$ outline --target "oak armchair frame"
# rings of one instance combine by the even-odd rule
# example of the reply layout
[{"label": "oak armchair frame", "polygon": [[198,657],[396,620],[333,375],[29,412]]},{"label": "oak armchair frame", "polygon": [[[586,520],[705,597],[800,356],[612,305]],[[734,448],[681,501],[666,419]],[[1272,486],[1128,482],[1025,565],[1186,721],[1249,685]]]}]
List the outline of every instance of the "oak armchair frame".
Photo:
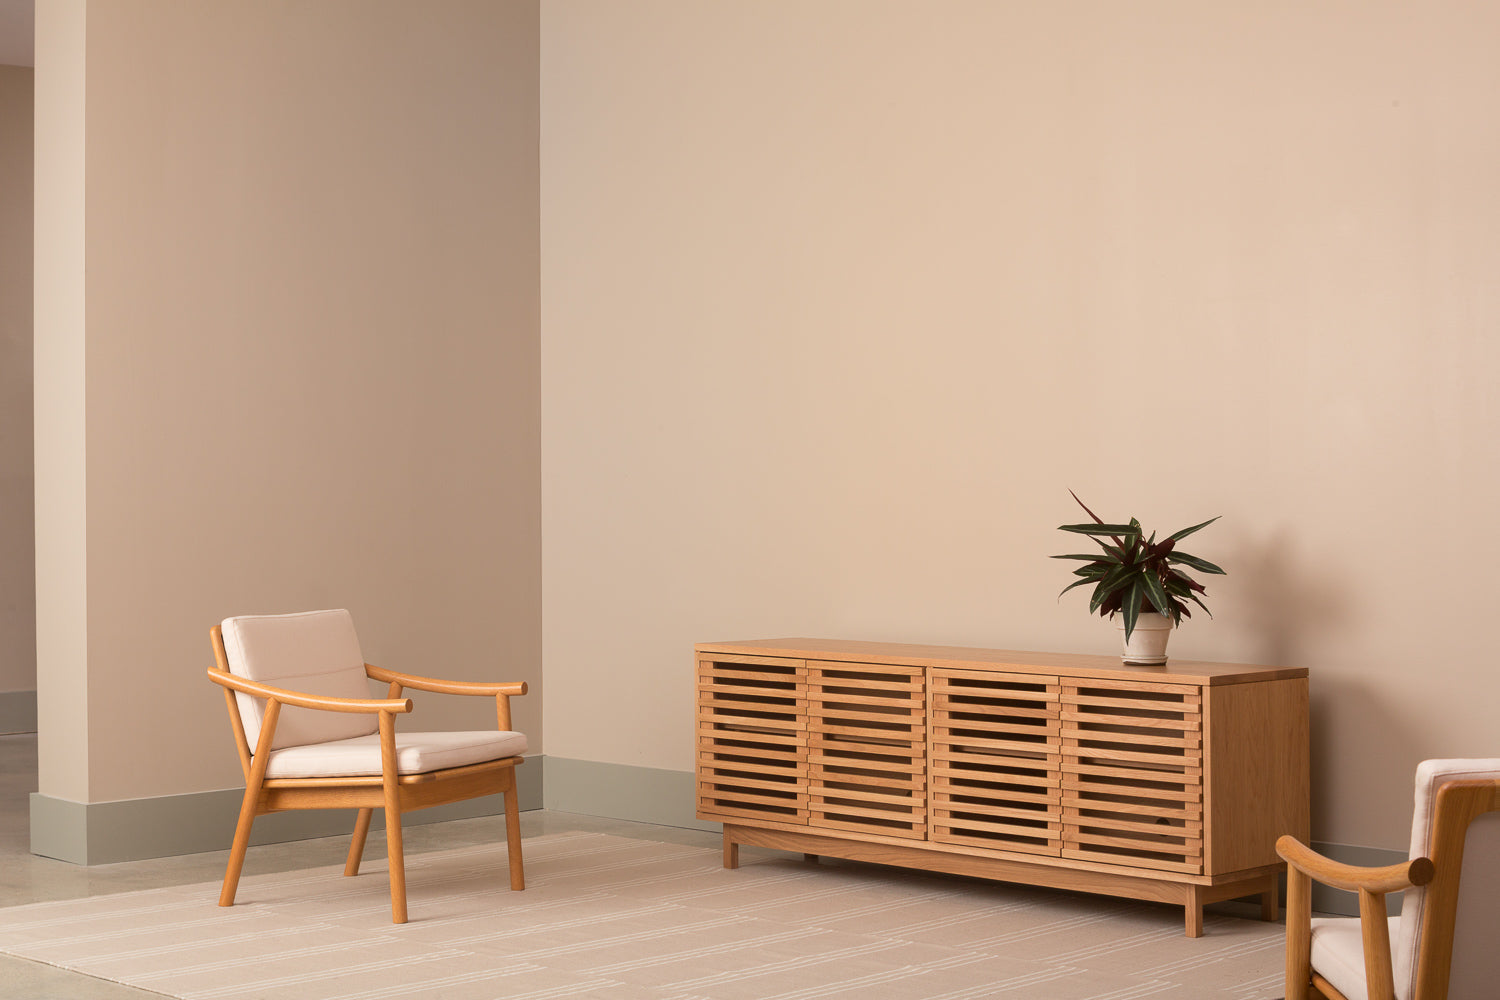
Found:
[{"label": "oak armchair frame", "polygon": [[1342,864],[1319,854],[1288,835],[1277,841],[1277,853],[1288,863],[1287,900],[1286,1000],[1349,1000],[1311,967],[1311,881],[1358,893],[1368,1000],[1395,1000],[1394,974],[1385,903],[1387,893],[1427,885],[1426,913],[1414,958],[1416,972],[1413,1000],[1445,1000],[1448,992],[1465,839],[1470,823],[1480,815],[1500,809],[1500,780],[1459,779],[1442,782],[1437,791],[1428,856],[1384,867],[1365,867]]},{"label": "oak armchair frame", "polygon": [[[389,685],[386,699],[333,698],[305,694],[241,678],[230,673],[220,625],[210,630],[216,665],[208,670],[209,679],[222,687],[246,784],[219,903],[220,907],[233,905],[255,817],[269,813],[292,810],[353,808],[358,810],[344,875],[357,876],[374,808],[384,808],[393,923],[408,921],[401,818],[404,812],[495,794],[503,794],[511,890],[525,889],[515,769],[525,758],[518,756],[404,776],[396,769],[395,716],[412,711],[412,699],[401,697],[405,689],[452,695],[494,697],[499,730],[511,731],[510,697],[527,694],[526,682],[493,683],[443,680],[406,674],[364,664],[367,677]],[[297,778],[265,777],[281,705],[327,711],[378,715],[382,775]],[[257,746],[251,750],[235,696],[235,691],[267,700]]]}]

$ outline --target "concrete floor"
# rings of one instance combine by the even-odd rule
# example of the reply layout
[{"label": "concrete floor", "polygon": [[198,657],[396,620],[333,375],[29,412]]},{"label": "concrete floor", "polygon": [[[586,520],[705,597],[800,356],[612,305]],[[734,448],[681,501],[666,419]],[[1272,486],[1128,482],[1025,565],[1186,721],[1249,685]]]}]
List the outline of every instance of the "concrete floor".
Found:
[{"label": "concrete floor", "polygon": [[[119,864],[82,867],[30,854],[29,794],[37,789],[37,743],[35,735],[0,735],[0,907],[101,895],[173,885],[221,882],[233,830],[226,827],[224,851]],[[0,953],[0,997],[34,1000],[149,1000],[160,995]],[[666,842],[693,844],[717,851],[722,843],[716,834],[539,810],[522,813],[522,837],[565,831],[592,831]],[[338,837],[250,847],[244,871],[248,875],[343,864],[348,847],[347,838]],[[505,841],[503,818],[499,816],[407,827],[404,838],[406,855]],[[383,836],[373,831],[366,846],[366,858],[384,855]],[[205,890],[216,899],[217,886]]]}]

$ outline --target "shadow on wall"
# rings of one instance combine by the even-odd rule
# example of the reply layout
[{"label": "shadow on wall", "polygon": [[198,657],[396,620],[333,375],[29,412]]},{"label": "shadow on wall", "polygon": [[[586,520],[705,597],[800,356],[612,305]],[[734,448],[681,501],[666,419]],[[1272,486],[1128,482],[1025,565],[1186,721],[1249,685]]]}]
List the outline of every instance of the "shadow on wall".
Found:
[{"label": "shadow on wall", "polygon": [[1335,578],[1320,577],[1314,569],[1299,563],[1296,543],[1287,530],[1282,528],[1263,540],[1243,540],[1223,564],[1229,568],[1238,591],[1236,600],[1244,625],[1256,644],[1254,658],[1261,663],[1305,665],[1320,634],[1336,629],[1348,618],[1349,610],[1343,589]]},{"label": "shadow on wall", "polygon": [[[1362,678],[1317,670],[1318,649],[1353,627],[1354,615],[1342,580],[1299,558],[1296,540],[1283,528],[1260,540],[1242,539],[1226,562],[1240,591],[1236,597],[1243,623],[1253,642],[1256,662],[1310,667],[1310,753],[1312,796],[1311,826],[1314,840],[1324,840],[1333,829],[1340,803],[1353,795],[1371,804],[1372,814],[1409,817],[1412,769],[1421,754],[1420,743],[1399,705]],[[1362,775],[1373,787],[1340,791],[1334,788],[1335,770]],[[1351,771],[1346,762],[1355,753],[1364,761]],[[1405,853],[1405,843],[1380,846]],[[1371,733],[1379,733],[1378,742],[1367,739]],[[1377,846],[1368,842],[1354,846]]]},{"label": "shadow on wall", "polygon": [[[1355,680],[1313,677],[1310,711],[1310,750],[1312,801],[1311,823],[1314,839],[1330,838],[1336,820],[1347,826],[1350,816],[1337,817],[1341,804],[1353,799],[1364,800],[1372,816],[1391,817],[1395,825],[1385,836],[1403,838],[1411,814],[1415,763],[1421,759],[1421,748],[1409,724],[1384,694],[1376,694],[1373,685]],[[1353,754],[1363,759],[1356,772],[1367,787],[1335,790],[1334,762]],[[1358,837],[1360,847],[1377,847],[1405,852],[1407,845],[1404,838],[1380,844],[1381,835]],[[1357,736],[1377,732],[1381,737],[1373,745]]]}]

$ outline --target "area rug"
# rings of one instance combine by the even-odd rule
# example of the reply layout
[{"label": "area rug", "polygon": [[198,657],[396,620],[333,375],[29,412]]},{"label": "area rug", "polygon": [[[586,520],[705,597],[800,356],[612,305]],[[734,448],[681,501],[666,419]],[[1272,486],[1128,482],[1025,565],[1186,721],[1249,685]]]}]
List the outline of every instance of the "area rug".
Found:
[{"label": "area rug", "polygon": [[408,859],[409,924],[391,925],[384,865],[370,861],[359,878],[344,878],[340,867],[244,878],[234,908],[217,907],[217,884],[184,886],[0,909],[0,951],[185,1000],[385,1000],[397,998],[546,1000],[579,997],[678,1000],[976,1000],[991,997],[1102,1000],[1229,998],[1251,1000],[1281,996],[1282,926],[1209,913],[1202,939],[1183,937],[1181,909],[879,867],[744,850],[739,870],[723,870],[718,850],[589,833],[559,833],[525,841],[527,890],[509,891],[504,845],[415,855]]}]

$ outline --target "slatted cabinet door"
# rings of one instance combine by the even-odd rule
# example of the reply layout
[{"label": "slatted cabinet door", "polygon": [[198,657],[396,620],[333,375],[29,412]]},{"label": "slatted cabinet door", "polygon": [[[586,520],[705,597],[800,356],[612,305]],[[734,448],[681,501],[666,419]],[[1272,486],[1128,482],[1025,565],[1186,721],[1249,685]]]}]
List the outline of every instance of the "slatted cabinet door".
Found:
[{"label": "slatted cabinet door", "polygon": [[697,810],[702,818],[734,821],[754,820],[805,825],[808,815],[807,774],[806,665],[800,660],[703,653],[697,661]]},{"label": "slatted cabinet door", "polygon": [[926,719],[924,670],[919,667],[807,661],[808,680],[809,768],[809,825],[905,839],[923,839],[926,835]]},{"label": "slatted cabinet door", "polygon": [[932,841],[1058,857],[1061,848],[1059,722],[1059,686],[1057,678],[1037,675],[966,671],[939,667],[930,671],[929,797],[931,806],[929,837]]},{"label": "slatted cabinet door", "polygon": [[1202,694],[1198,686],[1121,681],[1064,679],[1061,694],[1064,857],[1194,874],[1203,872],[1203,813]]}]

